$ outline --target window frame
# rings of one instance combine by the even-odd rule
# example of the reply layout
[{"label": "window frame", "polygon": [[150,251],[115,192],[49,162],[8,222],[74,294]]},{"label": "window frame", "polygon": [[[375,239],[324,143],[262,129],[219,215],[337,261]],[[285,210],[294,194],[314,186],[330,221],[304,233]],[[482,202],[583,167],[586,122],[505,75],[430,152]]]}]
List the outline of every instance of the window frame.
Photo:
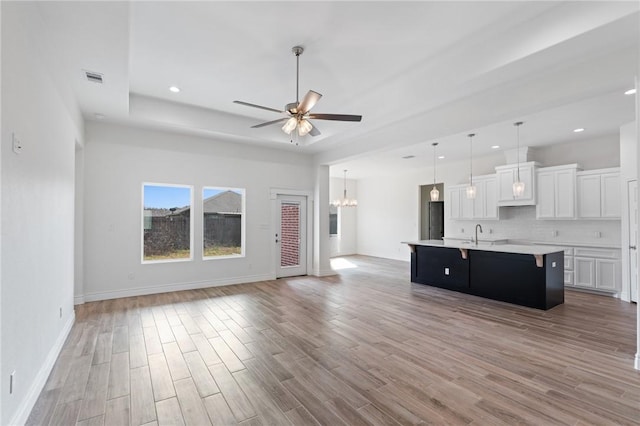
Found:
[{"label": "window frame", "polygon": [[[194,186],[186,184],[177,184],[150,182],[142,182],[141,189],[141,246],[140,250],[141,256],[141,264],[175,263],[178,262],[190,262],[194,260]],[[190,207],[189,222],[189,258],[167,259],[145,260],[144,231],[145,231],[145,187],[149,186],[179,188],[184,188],[189,190]]]},{"label": "window frame", "polygon": [[[202,233],[200,242],[202,251],[202,260],[206,261],[244,258],[246,258],[246,201],[247,193],[246,188],[215,186],[203,186],[202,188],[200,201],[201,207],[201,217],[200,215]],[[241,228],[240,249],[240,254],[213,256],[205,256],[204,240],[205,236],[205,214],[204,209],[205,191],[207,190],[212,190],[240,192],[241,196],[241,217],[240,224]]]}]

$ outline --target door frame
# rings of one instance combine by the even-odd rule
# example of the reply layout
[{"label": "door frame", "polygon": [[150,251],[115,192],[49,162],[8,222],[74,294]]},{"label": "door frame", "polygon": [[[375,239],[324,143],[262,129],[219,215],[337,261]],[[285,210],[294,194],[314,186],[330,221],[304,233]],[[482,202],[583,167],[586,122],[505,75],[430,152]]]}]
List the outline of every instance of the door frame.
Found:
[{"label": "door frame", "polygon": [[[638,179],[630,179],[626,181],[626,206],[624,206],[627,212],[626,216],[627,224],[626,228],[627,238],[626,242],[628,247],[623,247],[623,251],[626,250],[627,254],[626,270],[628,277],[628,295],[629,301],[634,301],[632,297],[634,292],[632,288],[632,277],[634,273],[632,269],[634,262],[632,262],[632,252],[635,256],[636,276],[636,284],[635,303],[640,302],[639,288],[640,284],[638,282],[640,279],[637,269],[639,263],[638,260],[638,249],[632,251],[630,248],[631,246],[631,241],[630,237],[631,233],[631,221],[638,218],[632,218],[629,211],[632,204],[632,200],[630,196],[631,187],[634,183],[636,187],[636,192],[638,192]],[[636,248],[640,243],[640,241],[636,240]],[[636,197],[636,204],[638,199],[638,197],[639,193]],[[640,208],[640,206],[636,205],[636,209]],[[625,293],[625,289],[623,287],[623,294]]]},{"label": "door frame", "polygon": [[276,263],[277,257],[275,239],[278,213],[277,208],[277,200],[278,196],[297,196],[306,197],[306,264],[307,276],[313,270],[314,222],[313,220],[314,194],[313,190],[298,190],[278,188],[270,188],[270,202],[271,212],[269,228],[270,232],[268,240],[269,242],[271,263],[270,272],[272,279],[276,279],[277,268]]}]

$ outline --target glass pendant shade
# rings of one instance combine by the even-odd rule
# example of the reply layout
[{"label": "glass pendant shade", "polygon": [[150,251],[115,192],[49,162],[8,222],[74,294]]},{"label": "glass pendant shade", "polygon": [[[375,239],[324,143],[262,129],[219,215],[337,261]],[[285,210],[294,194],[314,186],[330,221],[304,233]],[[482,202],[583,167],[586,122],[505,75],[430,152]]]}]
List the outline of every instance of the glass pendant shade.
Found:
[{"label": "glass pendant shade", "polygon": [[439,193],[438,189],[434,186],[432,190],[430,192],[430,200],[433,201],[438,201],[439,199]]},{"label": "glass pendant shade", "polygon": [[476,186],[471,184],[470,185],[466,187],[466,195],[468,199],[475,199],[476,197]]},{"label": "glass pendant shade", "polygon": [[514,197],[520,197],[524,194],[525,184],[525,183],[521,181],[517,181],[513,183],[513,193]]},{"label": "glass pendant shade", "polygon": [[304,119],[303,119],[299,121],[298,126],[298,132],[299,136],[304,136],[308,134],[312,129],[313,127],[310,122]]},{"label": "glass pendant shade", "polygon": [[282,129],[285,133],[290,134],[296,128],[297,124],[297,119],[294,117],[290,117],[285,123],[282,128]]}]

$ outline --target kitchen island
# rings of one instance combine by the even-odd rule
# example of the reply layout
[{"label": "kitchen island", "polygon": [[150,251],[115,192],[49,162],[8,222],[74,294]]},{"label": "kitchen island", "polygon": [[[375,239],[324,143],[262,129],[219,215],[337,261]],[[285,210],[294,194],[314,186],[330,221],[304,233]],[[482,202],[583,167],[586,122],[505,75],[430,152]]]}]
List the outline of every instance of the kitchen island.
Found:
[{"label": "kitchen island", "polygon": [[440,240],[423,240],[406,243],[411,247],[411,282],[424,284],[529,307],[547,310],[564,302],[564,250],[560,247],[536,246],[505,244],[487,245],[464,242],[444,242]]}]

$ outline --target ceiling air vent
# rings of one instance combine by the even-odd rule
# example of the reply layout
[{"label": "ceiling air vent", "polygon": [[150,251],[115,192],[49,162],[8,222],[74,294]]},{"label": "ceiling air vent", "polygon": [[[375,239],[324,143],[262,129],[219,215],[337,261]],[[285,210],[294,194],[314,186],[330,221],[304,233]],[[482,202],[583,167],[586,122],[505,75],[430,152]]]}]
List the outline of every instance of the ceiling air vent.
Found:
[{"label": "ceiling air vent", "polygon": [[86,78],[88,81],[100,84],[104,83],[103,82],[103,74],[95,72],[84,70]]}]

